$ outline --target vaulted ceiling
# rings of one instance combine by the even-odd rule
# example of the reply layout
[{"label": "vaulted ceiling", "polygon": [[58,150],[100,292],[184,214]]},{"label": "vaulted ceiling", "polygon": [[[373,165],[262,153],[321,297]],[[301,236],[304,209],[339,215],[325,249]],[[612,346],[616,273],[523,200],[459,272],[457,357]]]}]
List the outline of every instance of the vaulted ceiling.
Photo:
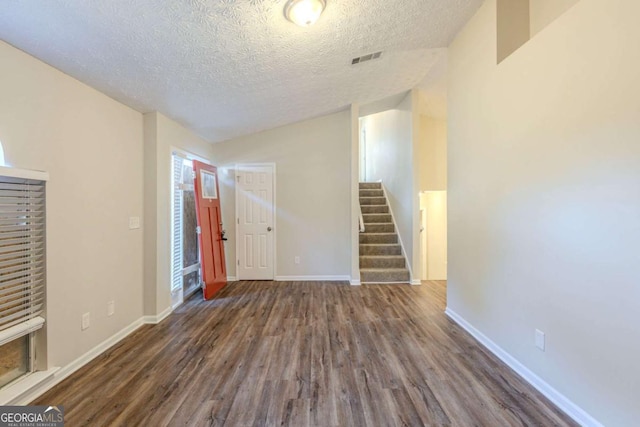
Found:
[{"label": "vaulted ceiling", "polygon": [[[316,25],[309,28],[297,27],[283,17],[284,0],[114,0],[98,1],[76,0],[3,0],[0,4],[0,38],[141,112],[158,111],[178,121],[210,141],[215,142],[340,110],[355,102],[366,103],[402,92],[417,86],[441,57],[442,51],[481,4],[483,0],[327,0],[326,10]],[[351,58],[383,50],[381,59],[351,66]]]}]

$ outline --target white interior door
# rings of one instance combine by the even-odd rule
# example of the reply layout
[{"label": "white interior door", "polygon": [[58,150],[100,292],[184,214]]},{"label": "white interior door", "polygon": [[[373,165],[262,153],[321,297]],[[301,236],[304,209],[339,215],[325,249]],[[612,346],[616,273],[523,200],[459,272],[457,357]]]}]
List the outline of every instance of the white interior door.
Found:
[{"label": "white interior door", "polygon": [[237,234],[237,272],[238,280],[274,280],[274,237],[275,233],[274,214],[274,165],[242,165],[237,168],[236,184]]}]

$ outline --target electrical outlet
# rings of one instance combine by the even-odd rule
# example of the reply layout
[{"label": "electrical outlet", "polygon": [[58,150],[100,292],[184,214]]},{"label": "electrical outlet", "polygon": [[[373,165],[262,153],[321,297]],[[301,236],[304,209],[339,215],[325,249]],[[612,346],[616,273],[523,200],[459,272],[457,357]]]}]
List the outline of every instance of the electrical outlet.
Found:
[{"label": "electrical outlet", "polygon": [[535,331],[535,343],[536,347],[542,351],[545,351],[545,333],[537,329]]},{"label": "electrical outlet", "polygon": [[81,329],[84,330],[85,330],[90,327],[90,314],[89,312],[82,314],[82,318]]},{"label": "electrical outlet", "polygon": [[295,256],[294,260],[295,264],[300,264],[300,258],[299,256]]},{"label": "electrical outlet", "polygon": [[129,229],[133,230],[134,229],[139,229],[140,227],[140,217],[130,217],[129,220]]},{"label": "electrical outlet", "polygon": [[107,305],[107,314],[108,316],[112,316],[115,312],[115,301],[109,301]]}]

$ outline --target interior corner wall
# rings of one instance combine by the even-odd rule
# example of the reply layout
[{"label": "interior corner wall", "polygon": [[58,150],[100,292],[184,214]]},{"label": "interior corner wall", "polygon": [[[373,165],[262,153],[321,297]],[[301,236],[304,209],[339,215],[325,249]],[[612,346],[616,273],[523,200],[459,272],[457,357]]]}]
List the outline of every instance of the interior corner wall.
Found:
[{"label": "interior corner wall", "polygon": [[427,258],[421,263],[427,269],[420,275],[428,280],[447,280],[447,204],[446,200],[447,180],[447,121],[426,116],[419,116],[419,131],[420,139],[418,153],[419,160],[418,165],[419,175],[420,209],[426,211],[426,223],[423,232],[427,234],[421,237],[426,239],[423,256]]},{"label": "interior corner wall", "polygon": [[350,132],[351,130],[351,162],[350,166],[351,180],[351,226],[350,230],[351,246],[351,266],[350,283],[355,285],[360,284],[359,240],[360,228],[359,181],[360,183],[361,155],[360,157],[361,144],[360,137],[361,133],[359,116],[361,107],[357,104],[352,104],[350,109],[351,117]]},{"label": "interior corner wall", "polygon": [[155,315],[157,311],[157,236],[157,185],[157,113],[148,113],[143,115],[143,157],[144,165],[143,169],[144,183],[144,217],[142,222],[144,239],[143,290],[143,315]]},{"label": "interior corner wall", "polygon": [[[141,318],[143,289],[143,230],[128,230],[129,217],[143,215],[143,122],[142,115],[0,40],[0,136],[7,160],[13,167],[48,171],[50,178],[47,187],[47,296],[46,319],[49,367],[65,366]],[[88,312],[91,317],[90,327],[82,332],[80,327],[82,314]],[[107,303],[115,301],[115,315],[107,317]]]},{"label": "interior corner wall", "polygon": [[[640,56],[636,54],[640,43],[640,2],[629,0],[582,0],[497,66],[495,60],[496,32],[496,0],[487,0],[449,48],[449,254],[448,307],[566,398],[606,426],[636,426],[640,416],[637,398],[640,394],[640,309],[639,262],[640,222]],[[534,345],[534,329],[546,332],[546,351],[540,351]]]},{"label": "interior corner wall", "polygon": [[366,132],[366,157],[367,181],[373,182],[382,180],[387,192],[388,202],[393,211],[394,215],[410,269],[413,273],[414,237],[414,228],[415,212],[420,203],[414,203],[414,199],[418,199],[418,192],[414,194],[413,135],[413,93],[409,93],[396,109],[386,111],[363,117],[360,121]]},{"label": "interior corner wall", "polygon": [[530,14],[530,32],[532,37],[576,4],[579,0],[529,0]]},{"label": "interior corner wall", "polygon": [[515,51],[530,39],[530,0],[494,0],[496,3],[496,11],[497,17],[496,26],[497,36],[496,40],[497,50],[497,63],[501,62]]},{"label": "interior corner wall", "polygon": [[171,167],[172,152],[175,148],[206,159],[211,159],[212,145],[181,125],[159,113],[153,112],[144,115],[144,134],[145,220],[145,282],[144,287],[145,302],[144,307],[145,315],[160,316],[172,307],[170,268],[171,269],[171,189],[172,182]]},{"label": "interior corner wall", "polygon": [[[235,165],[241,163],[276,163],[276,275],[292,277],[309,276],[351,276],[351,153],[352,149],[351,132],[351,111],[345,111],[212,145],[214,164],[219,167],[219,180],[224,226],[230,236],[225,246],[228,276],[236,276],[235,177]],[[294,264],[294,256],[300,256],[300,264]]]},{"label": "interior corner wall", "polygon": [[420,116],[419,173],[419,191],[443,191],[447,189],[447,121],[425,116]]}]

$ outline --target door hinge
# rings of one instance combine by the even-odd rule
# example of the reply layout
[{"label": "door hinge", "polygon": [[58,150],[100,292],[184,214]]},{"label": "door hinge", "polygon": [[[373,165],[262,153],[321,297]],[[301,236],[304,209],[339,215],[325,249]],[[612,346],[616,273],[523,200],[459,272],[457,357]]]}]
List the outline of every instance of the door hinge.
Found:
[{"label": "door hinge", "polygon": [[240,266],[240,262],[241,261],[237,260],[237,265]]},{"label": "door hinge", "polygon": [[198,226],[196,228],[196,232],[199,236],[201,233],[201,228],[202,227]]},{"label": "door hinge", "polygon": [[240,183],[240,175],[237,175],[236,178],[237,182]]},{"label": "door hinge", "polygon": [[237,223],[239,226],[239,218],[237,218]]}]

